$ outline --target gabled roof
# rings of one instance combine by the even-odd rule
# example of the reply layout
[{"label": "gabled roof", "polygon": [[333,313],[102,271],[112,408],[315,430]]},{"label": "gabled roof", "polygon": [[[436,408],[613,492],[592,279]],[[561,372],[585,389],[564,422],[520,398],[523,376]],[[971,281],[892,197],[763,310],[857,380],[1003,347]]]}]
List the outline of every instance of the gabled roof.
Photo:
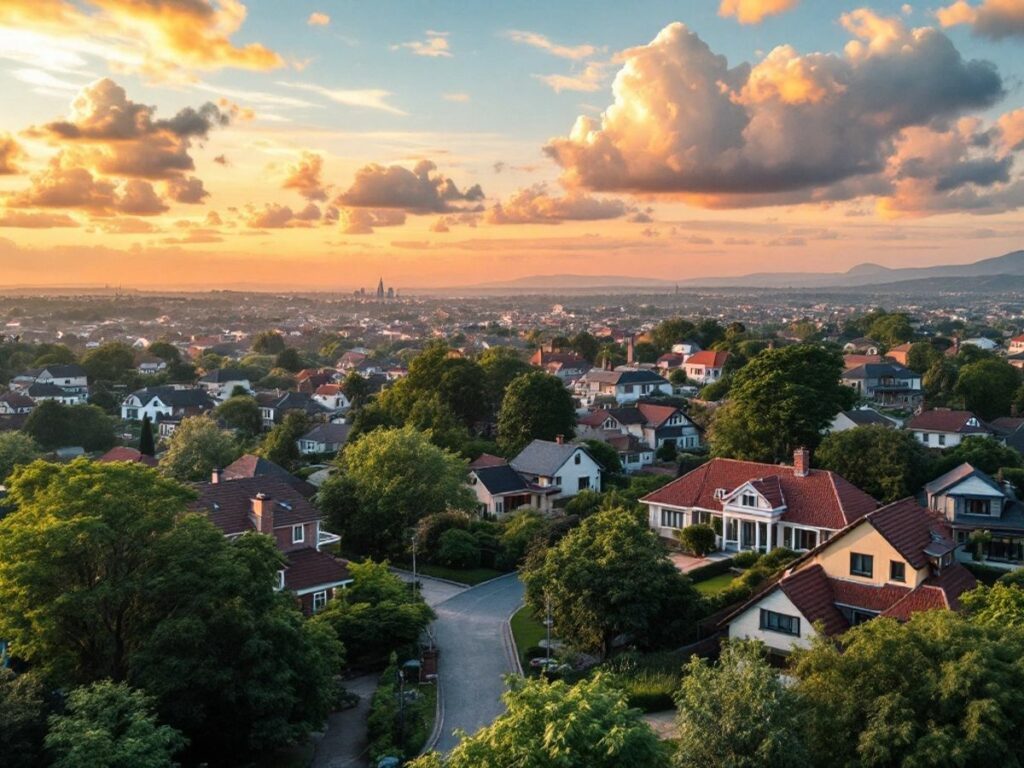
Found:
[{"label": "gabled roof", "polygon": [[883,362],[879,363],[866,363],[844,371],[841,378],[846,379],[870,379],[890,376],[902,378],[921,378],[921,375],[906,367],[894,362]]},{"label": "gabled roof", "polygon": [[40,369],[38,375],[40,375],[44,372],[48,372],[53,378],[75,378],[87,376],[87,372],[82,366],[75,364],[59,364],[57,365],[48,365]]},{"label": "gabled roof", "polygon": [[680,409],[674,406],[664,405],[660,405],[644,402],[640,402],[637,407],[648,425],[656,428],[662,425],[670,418],[680,412]]},{"label": "gabled roof", "polygon": [[290,591],[297,592],[311,591],[318,587],[328,587],[351,581],[352,577],[345,562],[339,560],[328,554],[310,547],[296,550],[286,553],[285,588]]},{"label": "gabled roof", "polygon": [[837,634],[849,628],[849,624],[840,612],[835,606],[830,581],[821,565],[815,565],[790,574],[778,582],[778,586],[806,619],[812,623],[822,622],[826,633],[830,635]]},{"label": "gabled roof", "polygon": [[319,520],[321,516],[311,503],[292,486],[279,478],[265,476],[221,481],[216,483],[198,483],[195,487],[199,495],[190,505],[191,509],[206,513],[211,521],[227,535],[242,533],[253,530],[253,525],[250,519],[252,500],[259,492],[268,495],[273,505],[274,528]]},{"label": "gabled roof", "polygon": [[[954,549],[955,545],[948,535],[948,526],[938,517],[919,505],[914,498],[906,498],[871,512],[865,518],[912,567],[919,569],[928,564],[930,556],[938,556]],[[835,541],[843,534],[839,534],[831,540]]]},{"label": "gabled roof", "polygon": [[26,395],[16,391],[10,390],[0,393],[0,402],[5,402],[12,407],[19,408],[25,408],[34,406],[34,401]]},{"label": "gabled roof", "polygon": [[316,425],[299,439],[330,444],[337,443],[341,444],[346,442],[353,426],[349,424],[324,423]]},{"label": "gabled roof", "polygon": [[28,396],[33,398],[46,397],[61,397],[67,394],[63,388],[48,382],[37,383],[30,384],[27,390]]},{"label": "gabled roof", "polygon": [[499,495],[519,492],[524,493],[528,491],[529,487],[526,481],[517,471],[507,464],[477,467],[471,470],[476,476],[481,485],[492,495]]},{"label": "gabled roof", "polygon": [[582,451],[592,458],[585,447],[577,444],[552,442],[538,439],[533,441],[511,460],[510,464],[517,471],[528,475],[553,476],[562,465],[577,451]]},{"label": "gabled roof", "polygon": [[729,351],[702,350],[692,355],[686,359],[686,365],[703,365],[709,368],[719,368],[724,367],[730,356]]},{"label": "gabled roof", "polygon": [[137,397],[143,406],[151,402],[154,398],[158,398],[165,404],[174,408],[186,408],[190,407],[203,408],[211,408],[215,405],[206,391],[196,388],[187,388],[181,389],[170,386],[158,386],[135,391],[130,396]]},{"label": "gabled roof", "polygon": [[795,476],[793,467],[720,458],[715,458],[643,498],[642,502],[689,508],[695,507],[712,510],[722,510],[722,501],[715,496],[718,488],[727,494],[746,482],[777,476],[787,507],[781,519],[790,522],[837,530],[877,508],[877,501],[836,474],[827,470],[813,469],[804,477]]},{"label": "gabled roof", "polygon": [[488,467],[499,466],[508,464],[507,460],[501,457],[486,453],[483,453],[476,459],[469,464],[469,469],[475,469],[483,467]]},{"label": "gabled roof", "polygon": [[311,498],[317,493],[317,488],[310,483],[295,476],[279,465],[266,459],[253,454],[245,454],[222,470],[222,479],[227,480],[233,480],[258,477],[275,478],[287,483],[306,498]]},{"label": "gabled roof", "polygon": [[[992,431],[979,419],[972,412],[964,410],[930,409],[916,415],[907,421],[906,428],[912,430],[946,432],[966,434],[987,434]],[[969,425],[968,421],[973,419],[978,422],[978,426]]]},{"label": "gabled roof", "polygon": [[154,468],[158,462],[154,457],[142,453],[137,449],[127,446],[116,446],[103,455],[97,458],[96,461],[105,463],[114,462],[128,462],[141,463]]},{"label": "gabled roof", "polygon": [[665,379],[653,371],[641,369],[606,370],[598,368],[593,368],[584,375],[587,381],[614,385],[625,384],[652,383],[665,383]]},{"label": "gabled roof", "polygon": [[1004,491],[995,480],[985,473],[975,468],[969,463],[965,462],[925,485],[925,492],[930,495],[943,492],[965,480],[974,477],[989,485],[992,489],[1000,494],[1005,495]]},{"label": "gabled roof", "polygon": [[778,508],[786,504],[785,499],[778,475],[765,478],[761,478],[751,481],[750,485],[762,496],[764,497],[773,508]]}]

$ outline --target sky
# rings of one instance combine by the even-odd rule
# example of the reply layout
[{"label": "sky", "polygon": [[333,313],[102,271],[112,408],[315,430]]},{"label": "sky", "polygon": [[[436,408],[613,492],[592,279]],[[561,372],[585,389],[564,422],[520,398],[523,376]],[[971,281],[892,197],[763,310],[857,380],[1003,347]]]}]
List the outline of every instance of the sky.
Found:
[{"label": "sky", "polygon": [[790,0],[561,1],[501,3],[295,0],[1,0],[0,10],[0,285],[282,290],[374,288],[379,277],[400,289],[467,285],[549,274],[625,275],[673,280],[769,271],[841,272],[866,261],[896,267],[969,262],[1024,247],[1024,0],[945,0],[923,3]]}]

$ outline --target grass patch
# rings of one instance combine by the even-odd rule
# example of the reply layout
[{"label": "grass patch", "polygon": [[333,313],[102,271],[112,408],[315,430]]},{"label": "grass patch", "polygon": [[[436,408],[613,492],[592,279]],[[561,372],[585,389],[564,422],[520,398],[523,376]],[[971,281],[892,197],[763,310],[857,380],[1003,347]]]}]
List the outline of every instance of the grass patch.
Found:
[{"label": "grass patch", "polygon": [[[505,572],[489,568],[459,569],[430,564],[417,563],[417,571],[419,575],[434,577],[471,585],[475,585],[503,575]],[[395,563],[396,567],[406,570],[411,571],[412,567],[411,563]]]},{"label": "grass patch", "polygon": [[732,572],[720,574],[694,584],[695,589],[703,595],[713,595],[723,591],[729,587],[737,576]]},{"label": "grass patch", "polygon": [[534,617],[529,607],[523,606],[511,618],[511,629],[517,652],[524,671],[529,670],[529,660],[527,656],[528,648],[539,646],[541,640],[547,639],[547,629],[541,621]]}]

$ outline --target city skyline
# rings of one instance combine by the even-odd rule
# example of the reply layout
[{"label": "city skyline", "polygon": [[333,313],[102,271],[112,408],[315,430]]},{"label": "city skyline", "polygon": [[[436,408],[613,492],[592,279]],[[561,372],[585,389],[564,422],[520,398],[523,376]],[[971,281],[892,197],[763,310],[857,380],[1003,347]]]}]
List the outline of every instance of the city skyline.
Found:
[{"label": "city skyline", "polygon": [[738,0],[681,3],[653,2],[627,10],[611,5],[527,3],[463,13],[457,3],[356,5],[331,2],[189,2],[109,0],[13,0],[0,8],[0,66],[11,108],[0,116],[0,257],[8,286],[117,285],[134,288],[370,288],[382,273],[400,290],[477,284],[541,274],[626,275],[669,280],[770,271],[841,272],[864,261],[899,267],[970,262],[1018,249],[1022,240],[1024,97],[1021,92],[1024,5],[1003,0],[922,4]]}]

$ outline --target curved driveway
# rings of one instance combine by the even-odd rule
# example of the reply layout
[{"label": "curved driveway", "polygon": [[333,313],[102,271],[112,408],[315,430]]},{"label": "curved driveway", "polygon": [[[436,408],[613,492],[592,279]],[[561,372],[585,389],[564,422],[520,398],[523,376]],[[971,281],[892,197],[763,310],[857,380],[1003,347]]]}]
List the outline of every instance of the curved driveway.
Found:
[{"label": "curved driveway", "polygon": [[505,708],[500,698],[505,689],[502,676],[513,671],[514,658],[505,643],[505,622],[523,600],[523,586],[514,573],[469,589],[434,606],[438,618],[433,625],[433,633],[441,652],[439,659],[439,677],[444,708],[439,738],[434,749],[446,753],[459,742],[452,732],[458,728],[470,734],[494,720]]}]

